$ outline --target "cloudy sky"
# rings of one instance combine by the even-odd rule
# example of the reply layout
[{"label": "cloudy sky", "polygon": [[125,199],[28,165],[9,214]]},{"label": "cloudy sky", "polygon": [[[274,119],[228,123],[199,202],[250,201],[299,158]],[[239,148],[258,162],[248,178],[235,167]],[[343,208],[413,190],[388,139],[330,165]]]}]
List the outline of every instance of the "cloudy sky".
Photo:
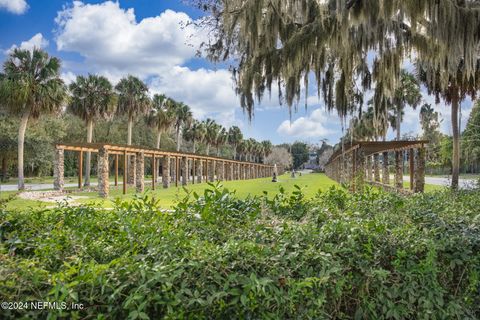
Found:
[{"label": "cloudy sky", "polygon": [[[196,55],[199,44],[206,39],[206,34],[189,23],[201,17],[202,13],[187,6],[180,0],[75,1],[56,0],[0,0],[0,61],[4,61],[14,47],[29,48],[40,47],[63,60],[62,76],[67,83],[73,81],[78,74],[95,73],[105,75],[114,83],[127,74],[139,76],[149,84],[152,93],[163,93],[190,106],[197,118],[211,117],[226,126],[239,125],[247,137],[253,137],[260,140],[269,139],[275,143],[290,142],[297,140],[316,143],[323,139],[335,144],[342,134],[341,123],[335,114],[327,114],[322,102],[314,96],[308,98],[308,108],[299,107],[297,112],[293,112],[291,118],[287,107],[280,106],[275,93],[257,105],[254,118],[251,124],[243,113],[234,92],[230,73],[225,65],[215,65]],[[407,109],[402,132],[420,133],[417,110]],[[442,132],[451,133],[449,108],[440,103],[436,108],[445,119],[442,123]],[[471,107],[471,101],[465,101],[462,106],[462,127],[466,123]],[[433,104],[435,99],[424,94],[424,100]],[[388,136],[394,137],[391,131]]]}]

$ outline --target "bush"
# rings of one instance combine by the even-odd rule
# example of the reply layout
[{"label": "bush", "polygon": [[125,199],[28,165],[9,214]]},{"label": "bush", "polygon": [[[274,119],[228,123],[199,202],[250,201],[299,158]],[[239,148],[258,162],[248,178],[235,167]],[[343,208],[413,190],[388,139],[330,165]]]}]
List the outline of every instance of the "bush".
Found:
[{"label": "bush", "polygon": [[34,318],[61,317],[84,318],[93,317],[113,319],[122,318],[139,319],[176,318],[339,318],[374,319],[451,318],[474,319],[480,317],[480,214],[480,194],[479,190],[456,192],[445,191],[408,197],[368,190],[361,194],[353,194],[334,188],[319,194],[312,200],[306,200],[299,188],[291,196],[282,191],[270,200],[266,197],[241,200],[220,185],[212,185],[201,195],[187,193],[172,213],[160,210],[155,199],[144,197],[130,203],[118,202],[114,210],[108,211],[87,207],[73,208],[61,205],[53,209],[24,212],[0,211],[0,283],[1,301],[50,301],[83,303],[87,308],[78,311],[64,310],[2,310],[2,318],[29,317]]}]

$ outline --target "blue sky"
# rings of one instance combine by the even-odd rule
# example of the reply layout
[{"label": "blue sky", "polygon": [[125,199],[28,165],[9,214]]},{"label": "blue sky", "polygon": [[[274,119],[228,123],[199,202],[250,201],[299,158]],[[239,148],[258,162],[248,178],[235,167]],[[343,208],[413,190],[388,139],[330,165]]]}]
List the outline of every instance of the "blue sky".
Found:
[{"label": "blue sky", "polygon": [[[179,1],[169,0],[125,0],[114,2],[104,1],[24,0],[0,0],[0,61],[4,61],[12,47],[30,48],[37,45],[63,60],[62,77],[67,83],[74,80],[76,74],[96,73],[106,75],[114,83],[127,74],[137,75],[148,83],[153,93],[164,93],[191,106],[195,116],[200,119],[211,117],[226,126],[239,125],[247,137],[253,137],[259,140],[268,139],[275,143],[292,142],[296,140],[317,143],[322,139],[327,139],[331,143],[336,143],[342,134],[341,123],[335,114],[328,114],[317,97],[309,96],[307,111],[302,105],[290,116],[287,107],[279,105],[276,92],[272,92],[272,99],[267,98],[256,106],[255,116],[251,124],[241,110],[238,99],[235,95],[230,74],[225,65],[214,65],[205,59],[196,57],[196,49],[207,36],[205,31],[197,29],[187,22],[200,18],[202,13]],[[402,131],[419,134],[418,111],[408,108],[406,114]],[[451,133],[449,107],[440,104],[435,107],[443,115],[442,132]],[[465,101],[462,110],[462,125],[466,123],[471,107],[471,101]],[[433,97],[428,97],[423,89],[425,101],[435,104]],[[317,92],[313,87],[309,92]],[[393,133],[389,131],[389,137],[393,137]]]}]

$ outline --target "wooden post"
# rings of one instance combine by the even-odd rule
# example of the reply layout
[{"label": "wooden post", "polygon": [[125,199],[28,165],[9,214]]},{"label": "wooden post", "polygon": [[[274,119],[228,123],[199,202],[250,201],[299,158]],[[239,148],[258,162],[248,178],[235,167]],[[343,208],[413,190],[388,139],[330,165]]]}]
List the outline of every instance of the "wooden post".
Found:
[{"label": "wooden post", "polygon": [[409,150],[409,170],[410,186],[410,190],[414,190],[414,174],[415,170],[414,159],[414,150],[415,149],[411,148]]},{"label": "wooden post", "polygon": [[118,158],[119,158],[118,154],[115,154],[115,185],[117,188],[118,184]]},{"label": "wooden post", "polygon": [[127,174],[128,168],[127,170],[128,164],[127,162],[128,160],[127,152],[125,151],[124,150],[124,155],[123,172],[123,194],[125,195],[127,191]]},{"label": "wooden post", "polygon": [[152,190],[155,190],[155,185],[157,173],[156,170],[156,161],[155,154],[152,154]]},{"label": "wooden post", "polygon": [[78,188],[80,189],[82,188],[82,184],[83,168],[83,151],[80,151],[79,155],[78,170]]}]

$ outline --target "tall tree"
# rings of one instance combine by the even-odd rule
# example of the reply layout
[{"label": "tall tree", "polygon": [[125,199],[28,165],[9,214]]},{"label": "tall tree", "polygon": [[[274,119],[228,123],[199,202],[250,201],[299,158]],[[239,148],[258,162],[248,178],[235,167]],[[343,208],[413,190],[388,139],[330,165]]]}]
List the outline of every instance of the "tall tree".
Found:
[{"label": "tall tree", "polygon": [[24,178],[24,151],[25,133],[29,119],[35,119],[44,114],[55,113],[60,111],[66,97],[66,89],[64,84],[60,77],[60,70],[61,64],[59,58],[51,57],[44,51],[35,48],[32,50],[27,50],[15,49],[4,63],[4,76],[0,83],[0,100],[4,102],[10,114],[15,115],[20,115],[20,123],[18,133],[18,189],[22,191],[25,187]]},{"label": "tall tree", "polygon": [[206,129],[206,134],[205,138],[206,146],[206,154],[209,155],[210,151],[210,147],[216,143],[217,137],[218,134],[221,128],[221,126],[217,124],[214,120],[207,118],[204,122]]},{"label": "tall tree", "polygon": [[262,153],[263,162],[265,163],[266,158],[271,154],[273,146],[271,142],[269,140],[265,140],[261,142],[262,146],[263,155]]},{"label": "tall tree", "polygon": [[291,147],[291,152],[293,159],[293,165],[294,169],[299,169],[304,163],[308,161],[309,156],[309,152],[307,144],[300,142],[296,141],[298,142],[293,143]]},{"label": "tall tree", "polygon": [[420,123],[423,131],[422,138],[429,141],[426,148],[426,158],[428,162],[438,162],[439,156],[441,134],[439,130],[440,125],[438,112],[436,112],[430,104],[424,103],[421,108],[419,115],[420,119]]},{"label": "tall tree", "polygon": [[136,77],[130,75],[122,79],[115,87],[118,94],[118,100],[117,113],[121,115],[126,115],[128,120],[127,139],[127,144],[132,145],[132,136],[133,124],[136,118],[147,113],[150,107],[150,99],[148,95],[148,88],[145,83]]},{"label": "tall tree", "polygon": [[402,70],[398,84],[396,87],[395,92],[393,99],[395,113],[394,120],[392,124],[393,129],[396,131],[396,139],[398,142],[401,138],[401,123],[403,120],[404,110],[407,104],[408,105],[415,109],[420,102],[422,97],[420,91],[419,85],[417,80],[415,76],[405,70]]},{"label": "tall tree", "polygon": [[243,137],[243,135],[240,128],[237,126],[231,126],[228,132],[228,141],[232,147],[233,149],[234,155],[234,159],[237,159],[237,148],[238,144],[242,141]]},{"label": "tall tree", "polygon": [[184,132],[184,137],[187,141],[191,141],[193,145],[193,149],[192,152],[196,154],[197,147],[197,143],[203,142],[205,138],[206,134],[206,128],[204,123],[197,120],[194,120],[191,126],[184,129],[186,129]]},{"label": "tall tree", "polygon": [[[69,85],[71,96],[70,102],[67,108],[69,112],[79,117],[86,122],[87,134],[87,143],[92,143],[93,137],[94,121],[107,118],[112,115],[115,110],[115,96],[112,85],[106,77],[90,74],[86,77],[82,76],[77,76],[76,81]],[[84,186],[90,186],[91,158],[91,152],[87,152],[86,157],[86,165]]]},{"label": "tall tree", "polygon": [[220,156],[221,148],[221,146],[225,145],[228,141],[228,134],[227,130],[224,127],[220,127],[220,130],[218,131],[217,136],[215,140],[216,154],[217,157]]},{"label": "tall tree", "polygon": [[161,144],[161,140],[162,134],[170,128],[173,124],[175,120],[174,110],[172,109],[170,100],[164,95],[155,94],[152,99],[152,108],[149,113],[147,117],[147,124],[156,130],[156,148],[160,149]]},{"label": "tall tree", "polygon": [[474,105],[471,112],[464,132],[462,136],[462,144],[463,152],[465,156],[466,163],[470,165],[472,172],[479,172],[480,162],[480,101],[477,101]]},{"label": "tall tree", "polygon": [[183,127],[189,126],[193,119],[192,113],[189,106],[183,103],[179,102],[175,102],[173,107],[174,115],[174,126],[176,134],[176,141],[177,145],[176,150],[180,152],[181,142],[181,131]]},{"label": "tall tree", "polygon": [[[323,97],[327,110],[335,110],[343,118],[358,106],[353,102],[358,93],[374,84],[378,95],[377,101],[393,99],[404,58],[410,54],[423,66],[427,86],[431,92],[436,92],[451,106],[453,135],[452,187],[458,187],[459,153],[459,130],[458,115],[459,105],[465,96],[474,97],[479,81],[478,70],[480,66],[478,55],[480,40],[480,2],[460,0],[405,0],[401,1],[381,0],[328,0],[324,1],[302,0],[262,0],[254,1],[232,0],[195,0],[201,7],[211,11],[213,18],[208,20],[215,29],[216,41],[212,41],[208,48],[209,57],[215,61],[236,58],[238,65],[232,67],[241,104],[249,115],[253,114],[255,98],[260,99],[266,90],[271,91],[272,84],[277,84],[289,108],[299,100],[303,87],[307,88],[311,74],[316,81],[318,95]],[[375,103],[375,114],[385,112],[386,103]],[[371,71],[368,54],[373,48],[376,56]],[[357,91],[357,84],[363,87]]]}]

